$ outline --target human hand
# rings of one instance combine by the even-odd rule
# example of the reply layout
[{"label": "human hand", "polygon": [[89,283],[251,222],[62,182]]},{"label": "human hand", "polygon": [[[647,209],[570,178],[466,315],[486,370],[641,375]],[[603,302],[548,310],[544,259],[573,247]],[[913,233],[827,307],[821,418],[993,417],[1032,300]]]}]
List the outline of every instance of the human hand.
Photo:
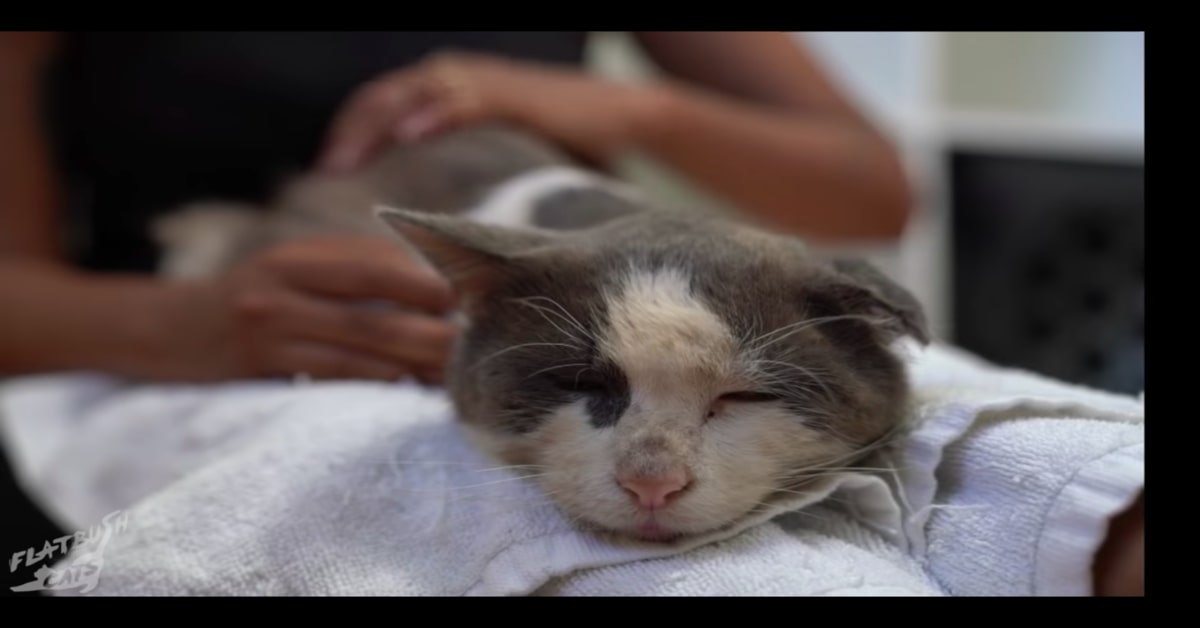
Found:
[{"label": "human hand", "polygon": [[[403,250],[384,240],[358,237],[335,237],[294,241],[272,248],[239,266],[220,279],[199,289],[178,313],[179,331],[172,352],[191,358],[189,377],[216,379],[305,374],[316,379],[351,379],[396,380],[410,374],[427,383],[439,382],[457,332],[453,325],[439,316],[451,310],[455,299],[446,279],[419,264]],[[385,302],[394,308],[384,309],[367,304]]]},{"label": "human hand", "polygon": [[552,66],[483,55],[456,52],[435,55],[414,67],[392,71],[364,85],[347,100],[332,124],[320,166],[329,170],[349,170],[358,167],[390,142],[418,141],[437,133],[481,121],[502,120],[525,126],[586,159],[602,163],[630,143],[639,115],[654,104],[656,91],[648,87],[615,82]]}]

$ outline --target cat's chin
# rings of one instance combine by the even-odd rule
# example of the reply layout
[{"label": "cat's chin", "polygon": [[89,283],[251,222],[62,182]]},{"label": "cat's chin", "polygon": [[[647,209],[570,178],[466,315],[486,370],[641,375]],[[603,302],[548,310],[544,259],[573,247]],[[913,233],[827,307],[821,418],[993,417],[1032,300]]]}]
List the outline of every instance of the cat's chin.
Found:
[{"label": "cat's chin", "polygon": [[648,522],[639,525],[631,536],[637,540],[648,542],[664,543],[668,543],[685,538],[686,534],[663,527],[656,523],[652,522]]},{"label": "cat's chin", "polygon": [[652,524],[644,524],[635,528],[618,530],[609,528],[602,528],[598,526],[586,526],[591,532],[617,543],[646,543],[664,545],[669,545],[685,541],[697,535],[677,531]]},{"label": "cat's chin", "polygon": [[582,530],[618,543],[627,542],[667,545],[679,544],[698,537],[719,532],[735,525],[741,518],[725,524],[686,530],[652,521],[645,521],[618,528],[610,526],[604,526],[583,518],[576,517],[576,523]]}]

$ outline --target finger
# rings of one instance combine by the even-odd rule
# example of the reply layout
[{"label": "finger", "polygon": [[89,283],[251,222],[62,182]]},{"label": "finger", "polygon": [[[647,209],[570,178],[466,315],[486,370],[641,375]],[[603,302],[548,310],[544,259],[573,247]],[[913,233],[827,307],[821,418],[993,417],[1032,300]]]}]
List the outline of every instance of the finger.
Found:
[{"label": "finger", "polygon": [[447,279],[432,269],[417,263],[404,251],[390,242],[369,238],[339,239],[337,246],[312,241],[313,253],[308,255],[293,255],[270,261],[272,271],[286,284],[298,290],[341,299],[364,300],[384,300],[406,308],[437,314],[448,313],[455,305],[454,290]]},{"label": "finger", "polygon": [[459,63],[449,58],[431,60],[422,79],[429,97],[419,106],[410,107],[401,112],[394,124],[393,132],[400,140],[417,141],[439,132],[462,126],[485,117],[489,112],[481,96],[478,83],[467,75]]},{"label": "finger", "polygon": [[398,364],[378,359],[370,355],[334,346],[295,341],[276,345],[266,354],[264,363],[269,373],[277,375],[293,375],[302,374],[315,379],[330,380],[355,380],[360,379],[384,381],[397,381],[409,375],[408,371]]},{"label": "finger", "polygon": [[280,296],[277,302],[277,314],[272,321],[275,331],[308,340],[329,343],[352,350],[366,352],[378,358],[428,370],[441,369],[448,359],[457,335],[457,329],[451,324],[442,320],[405,312],[387,311],[310,299],[300,295]]},{"label": "finger", "polygon": [[392,122],[406,110],[417,106],[428,97],[420,83],[404,75],[382,81],[364,90],[350,100],[334,121],[319,167],[326,170],[341,171],[350,170],[359,166],[391,137]]},{"label": "finger", "polygon": [[326,171],[343,172],[355,169],[365,161],[365,156],[375,150],[384,141],[386,125],[406,99],[404,92],[376,88],[353,98],[338,115],[331,127],[319,167]]},{"label": "finger", "polygon": [[455,118],[445,106],[437,104],[430,104],[420,108],[414,109],[401,115],[393,126],[393,133],[396,138],[402,141],[413,142],[422,140],[453,127]]}]

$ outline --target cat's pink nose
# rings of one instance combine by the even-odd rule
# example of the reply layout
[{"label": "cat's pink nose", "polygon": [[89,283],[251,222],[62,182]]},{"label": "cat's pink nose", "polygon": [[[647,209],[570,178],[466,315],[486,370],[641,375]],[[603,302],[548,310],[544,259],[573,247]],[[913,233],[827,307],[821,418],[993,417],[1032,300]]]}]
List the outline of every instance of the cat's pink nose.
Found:
[{"label": "cat's pink nose", "polygon": [[653,509],[660,508],[666,505],[670,499],[676,496],[689,486],[691,479],[685,471],[679,470],[660,475],[648,476],[641,475],[635,476],[618,476],[618,483],[634,497],[641,508],[646,509]]}]

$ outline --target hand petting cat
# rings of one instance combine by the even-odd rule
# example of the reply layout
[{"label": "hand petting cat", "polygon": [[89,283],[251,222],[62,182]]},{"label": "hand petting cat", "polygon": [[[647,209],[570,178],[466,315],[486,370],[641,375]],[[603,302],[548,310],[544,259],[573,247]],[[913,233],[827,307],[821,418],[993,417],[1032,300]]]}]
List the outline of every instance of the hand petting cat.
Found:
[{"label": "hand petting cat", "polygon": [[[451,287],[441,276],[416,263],[405,251],[376,238],[338,236],[301,240],[273,247],[244,263],[215,282],[198,285],[172,319],[188,333],[176,333],[172,354],[189,356],[182,377],[199,380],[304,374],[315,379],[350,379],[395,380],[411,375],[428,383],[439,383],[457,331],[443,316],[455,304]],[[371,302],[389,307],[370,307]]]},{"label": "hand petting cat", "polygon": [[[815,240],[893,240],[901,235],[914,204],[898,151],[851,102],[789,32],[669,31],[629,33],[664,76],[659,82],[635,84],[616,82],[555,66],[466,53],[438,54],[415,66],[391,70],[345,96],[345,105],[333,120],[315,122],[328,128],[324,155],[305,155],[332,169],[355,169],[390,141],[419,139],[473,122],[508,121],[538,133],[588,161],[602,162],[628,148],[656,159],[775,230]],[[7,288],[0,301],[0,374],[9,375],[85,368],[151,379],[232,378],[265,369],[294,374],[320,361],[317,371],[350,372],[345,350],[281,349],[278,338],[250,348],[217,350],[230,330],[259,329],[235,315],[232,277],[223,288],[183,286],[138,274],[115,277],[68,264],[57,170],[40,120],[39,83],[52,55],[79,35],[0,33],[0,135],[9,140],[0,163],[0,283]],[[359,257],[354,244],[325,244],[286,256],[344,256],[346,266]],[[153,264],[151,253],[123,251],[118,238],[96,249],[100,258],[138,258],[137,264]],[[172,350],[186,341],[176,321],[181,318],[209,335],[211,347],[193,341],[183,353]],[[191,147],[157,138],[165,164],[184,158]],[[335,306],[334,298],[317,299],[314,286],[284,283],[280,291]],[[148,226],[135,217],[114,218],[134,241]],[[372,262],[400,273],[410,261],[402,257]],[[198,102],[189,115],[222,117],[223,103],[209,112]],[[217,93],[210,103],[235,102],[237,92]],[[305,81],[276,85],[299,90],[296,100],[304,100]],[[292,167],[290,163],[263,163],[263,172]],[[403,305],[406,279],[397,278],[394,286]],[[116,202],[97,206],[121,214],[120,192]],[[357,300],[378,300],[386,294],[355,294]],[[399,368],[413,370],[410,358],[398,356]],[[357,316],[351,302],[339,316]],[[272,266],[254,277],[276,277]],[[169,43],[176,36],[162,33],[153,36]],[[321,72],[319,68],[296,68],[299,73]],[[133,109],[156,106],[152,98]],[[190,183],[174,192],[192,194]],[[388,343],[368,343],[377,352]]]},{"label": "hand petting cat", "polygon": [[636,152],[660,161],[770,228],[815,240],[892,240],[902,233],[912,209],[909,186],[894,146],[828,82],[785,33],[642,33],[639,40],[666,74],[653,82],[623,82],[562,66],[475,53],[443,52],[416,64],[388,72],[352,91],[330,124],[317,168],[337,172],[357,169],[389,143],[419,141],[448,130],[481,122],[507,122],[537,133],[587,163],[604,169],[617,157]]},{"label": "hand petting cat", "polygon": [[422,63],[386,74],[360,87],[345,103],[332,125],[320,167],[332,170],[355,169],[390,141],[418,141],[436,133],[480,121],[499,120],[520,124],[561,145],[582,158],[602,163],[628,143],[637,113],[652,105],[654,90],[648,87],[616,82],[546,65],[472,53],[448,52],[432,56]]}]

